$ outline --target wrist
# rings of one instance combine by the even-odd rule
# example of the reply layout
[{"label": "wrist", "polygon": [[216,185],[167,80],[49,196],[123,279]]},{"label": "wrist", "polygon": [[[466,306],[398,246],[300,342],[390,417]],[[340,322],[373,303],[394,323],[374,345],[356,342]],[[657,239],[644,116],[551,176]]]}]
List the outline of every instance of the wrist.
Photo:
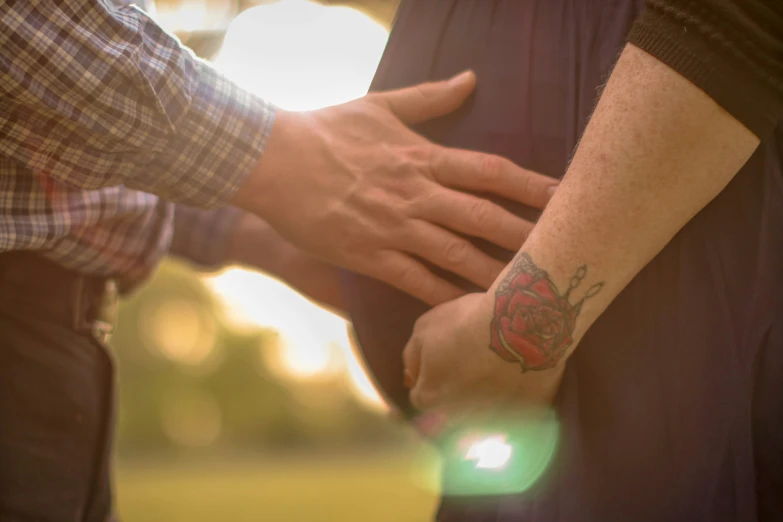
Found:
[{"label": "wrist", "polygon": [[171,255],[185,259],[200,269],[211,270],[216,270],[232,262],[231,255],[231,242],[240,220],[245,212],[233,206],[225,206],[211,211],[188,206],[184,204],[176,204],[174,211],[174,221],[172,238],[168,249]]},{"label": "wrist", "polygon": [[307,114],[288,112],[278,109],[264,153],[250,172],[232,200],[232,204],[259,216],[266,221],[274,221],[277,207],[288,204],[290,197],[282,192],[281,183],[290,178],[292,173],[305,167],[299,164],[298,159],[304,155],[310,158],[316,153],[316,148],[313,144],[310,118]]},{"label": "wrist", "polygon": [[[518,255],[488,293],[491,297],[490,347],[500,357],[509,363],[518,363],[524,371],[540,372],[544,370],[562,368],[595,316],[593,305],[604,286],[604,281],[597,281],[586,265],[576,266],[568,278],[563,276],[564,270],[554,269],[555,277],[545,268],[556,264],[537,265],[536,261],[547,256],[536,254],[535,262],[526,245],[525,251]],[[583,314],[586,310],[593,313]]]},{"label": "wrist", "polygon": [[489,328],[492,318],[492,302],[489,292],[472,293],[457,299],[467,304],[467,306],[460,306],[461,312],[454,319],[460,332],[459,337],[461,341],[483,349],[488,345],[490,329]]},{"label": "wrist", "polygon": [[246,266],[272,274],[277,274],[283,264],[280,251],[284,249],[283,240],[270,225],[257,216],[245,211],[236,221],[236,225],[230,236],[227,252],[227,262],[231,264]]}]

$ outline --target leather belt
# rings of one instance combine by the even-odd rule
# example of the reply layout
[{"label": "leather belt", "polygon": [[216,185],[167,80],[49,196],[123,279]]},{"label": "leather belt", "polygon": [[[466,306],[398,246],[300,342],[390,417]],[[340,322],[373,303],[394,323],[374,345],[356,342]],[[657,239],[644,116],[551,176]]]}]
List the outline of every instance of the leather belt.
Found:
[{"label": "leather belt", "polygon": [[26,316],[58,324],[81,334],[90,335],[102,342],[106,342],[114,328],[119,297],[116,281],[112,279],[86,275],[65,268],[32,252],[11,252],[0,254],[0,311],[11,315]]}]

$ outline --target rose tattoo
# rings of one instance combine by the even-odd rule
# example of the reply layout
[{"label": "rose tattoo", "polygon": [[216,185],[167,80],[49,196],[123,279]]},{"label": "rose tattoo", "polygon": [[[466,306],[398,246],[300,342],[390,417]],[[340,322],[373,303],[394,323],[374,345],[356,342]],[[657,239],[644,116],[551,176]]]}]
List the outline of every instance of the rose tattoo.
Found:
[{"label": "rose tattoo", "polygon": [[569,295],[581,282],[587,271],[586,266],[579,267],[572,278],[568,289],[561,295],[547,273],[536,265],[528,254],[524,253],[517,258],[496,292],[493,318],[490,325],[491,331],[490,348],[505,361],[519,363],[523,371],[548,369],[555,366],[573,341],[572,337],[577,317],[585,300],[595,295],[603,286],[603,282],[593,285],[579,302],[573,305],[569,301]]}]

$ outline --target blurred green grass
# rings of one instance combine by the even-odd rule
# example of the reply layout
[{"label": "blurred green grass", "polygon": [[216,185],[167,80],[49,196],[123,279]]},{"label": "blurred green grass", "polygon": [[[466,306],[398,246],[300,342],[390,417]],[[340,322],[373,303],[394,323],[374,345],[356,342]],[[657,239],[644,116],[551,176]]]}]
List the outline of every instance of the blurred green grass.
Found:
[{"label": "blurred green grass", "polygon": [[327,456],[319,455],[311,457],[303,455],[263,460],[256,458],[216,463],[119,464],[117,471],[118,513],[124,522],[212,522],[218,520],[237,522],[275,521],[280,522],[431,522],[436,506],[436,494],[425,486],[427,473],[432,478],[433,462],[420,454],[371,454],[367,455]]}]

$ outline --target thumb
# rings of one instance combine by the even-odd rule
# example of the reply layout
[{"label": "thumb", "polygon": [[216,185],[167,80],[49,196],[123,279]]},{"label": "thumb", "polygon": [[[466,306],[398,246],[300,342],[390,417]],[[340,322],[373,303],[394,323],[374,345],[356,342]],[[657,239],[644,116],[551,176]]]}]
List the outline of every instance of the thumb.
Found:
[{"label": "thumb", "polygon": [[407,124],[415,124],[451,113],[462,105],[475,88],[476,80],[475,74],[471,71],[466,71],[448,80],[420,84],[410,87],[376,94],[376,100],[388,108],[401,120]]}]

